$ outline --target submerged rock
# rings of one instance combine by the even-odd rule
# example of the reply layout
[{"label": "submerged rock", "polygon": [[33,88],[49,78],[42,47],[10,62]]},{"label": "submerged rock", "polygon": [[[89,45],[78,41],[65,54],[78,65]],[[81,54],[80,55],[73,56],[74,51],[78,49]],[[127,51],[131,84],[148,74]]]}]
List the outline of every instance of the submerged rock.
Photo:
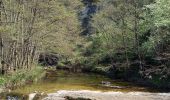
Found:
[{"label": "submerged rock", "polygon": [[116,86],[111,84],[111,82],[106,81],[102,81],[101,84],[102,86],[111,88],[118,89],[122,89],[127,87],[121,86]]}]

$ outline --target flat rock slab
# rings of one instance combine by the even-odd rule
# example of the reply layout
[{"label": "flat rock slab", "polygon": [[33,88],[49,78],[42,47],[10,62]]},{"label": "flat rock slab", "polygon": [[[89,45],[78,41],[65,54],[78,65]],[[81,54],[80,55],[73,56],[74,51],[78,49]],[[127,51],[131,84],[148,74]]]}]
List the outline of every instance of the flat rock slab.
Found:
[{"label": "flat rock slab", "polygon": [[141,92],[130,92],[126,93],[122,92],[108,92],[92,91],[86,90],[76,91],[72,91],[62,90],[60,91],[59,91],[55,93],[48,94],[48,97],[47,97],[42,100],[65,100],[65,98],[63,97],[70,96],[68,97],[79,98],[88,98],[94,100],[170,100],[170,93],[157,93]]}]

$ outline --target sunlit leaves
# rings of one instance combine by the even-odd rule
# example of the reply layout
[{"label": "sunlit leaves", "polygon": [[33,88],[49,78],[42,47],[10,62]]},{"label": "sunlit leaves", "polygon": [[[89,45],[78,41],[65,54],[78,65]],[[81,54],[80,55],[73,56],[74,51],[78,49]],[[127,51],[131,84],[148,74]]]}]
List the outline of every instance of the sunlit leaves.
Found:
[{"label": "sunlit leaves", "polygon": [[169,26],[170,24],[170,1],[168,0],[156,0],[156,3],[152,4],[147,6],[151,11],[152,16],[154,20],[152,21],[154,21],[154,25],[158,27],[161,26]]}]

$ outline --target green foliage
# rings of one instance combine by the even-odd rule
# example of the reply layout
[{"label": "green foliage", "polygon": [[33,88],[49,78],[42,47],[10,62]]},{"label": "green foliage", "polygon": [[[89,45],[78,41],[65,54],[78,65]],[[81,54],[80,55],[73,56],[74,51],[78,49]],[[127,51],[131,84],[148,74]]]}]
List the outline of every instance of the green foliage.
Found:
[{"label": "green foliage", "polygon": [[170,3],[170,1],[168,0],[156,0],[156,3],[146,6],[151,10],[151,15],[152,15],[154,26],[158,27],[163,26],[170,26],[170,11],[169,13],[170,9],[170,5],[169,7]]},{"label": "green foliage", "polygon": [[[111,67],[115,67],[117,77],[122,78],[129,78],[134,77],[135,79],[139,78],[143,75],[138,72],[142,71],[141,66],[145,69],[152,70],[156,70],[158,66],[164,65],[167,66],[167,64],[163,62],[164,63],[155,64],[151,62],[158,62],[159,59],[153,60],[158,57],[161,60],[170,59],[160,55],[166,54],[167,56],[169,53],[170,33],[169,34],[170,22],[170,9],[169,4],[170,6],[170,0],[155,0],[155,2],[152,0],[130,0],[125,2],[124,0],[101,0],[96,4],[99,8],[96,14],[93,15],[91,23],[92,26],[95,31],[91,36],[90,34],[89,40],[84,51],[83,50],[84,61],[83,63],[86,69],[94,71],[101,73],[107,73]],[[163,74],[157,77],[159,79]],[[154,71],[153,73],[149,73],[154,76]],[[157,82],[152,81],[157,85]],[[145,67],[149,65],[150,68]],[[167,83],[167,80],[163,82]]]},{"label": "green foliage", "polygon": [[147,56],[149,54],[151,54],[156,51],[156,48],[161,44],[165,44],[169,42],[168,38],[170,34],[168,31],[170,24],[170,12],[169,14],[170,6],[169,8],[170,3],[169,0],[156,0],[156,2],[152,4],[148,5],[146,5],[144,14],[145,20],[141,21],[141,32],[147,32],[149,29],[150,31],[151,32],[147,34],[151,34],[147,37],[148,39],[148,40],[142,44],[142,49],[143,49],[145,50],[142,50],[147,52]]},{"label": "green foliage", "polygon": [[6,81],[6,79],[4,77],[0,76],[0,87],[2,84],[3,86]]},{"label": "green foliage", "polygon": [[41,41],[43,48],[44,51],[48,52],[57,53],[60,55],[65,56],[63,57],[71,60],[76,59],[76,58],[79,53],[80,52],[75,52],[77,48],[77,44],[78,45],[83,43],[81,42],[85,40],[81,37],[79,35],[81,31],[81,23],[79,22],[78,15],[80,12],[83,6],[81,2],[82,1],[77,0],[71,1],[73,0],[58,0],[50,2],[50,10],[48,10],[48,14],[45,19],[49,19],[48,20],[45,25],[41,31],[41,32],[45,32],[45,35]]},{"label": "green foliage", "polygon": [[45,74],[43,69],[40,67],[34,67],[33,69],[29,70],[20,70],[12,74],[12,75],[0,77],[0,85],[2,86],[6,85],[7,86],[16,86],[20,85],[19,86],[24,84],[28,82],[35,82],[42,78]]},{"label": "green foliage", "polygon": [[[2,53],[1,59],[6,61],[5,62],[11,67],[20,67],[20,68],[27,65],[27,67],[31,66],[32,63],[38,63],[37,60],[39,56],[40,53],[45,52],[56,53],[60,55],[64,55],[66,57],[70,58],[74,58],[77,54],[73,51],[75,50],[77,45],[81,43],[82,40],[83,42],[83,38],[78,35],[81,31],[81,23],[79,22],[78,15],[82,9],[83,5],[80,0],[73,0],[75,1],[69,0],[30,0],[2,0],[2,2],[0,6],[1,10],[0,12],[1,14],[0,23],[1,21],[0,28],[0,35],[3,47],[2,46],[1,55]],[[14,59],[18,59],[18,65],[14,65],[14,63],[16,64]],[[9,59],[2,59],[2,56],[6,56],[5,57]],[[29,55],[28,59],[25,57]],[[16,55],[15,57],[14,55],[14,51]],[[7,52],[2,52],[5,51]],[[30,61],[25,61],[28,60]],[[24,64],[26,65],[21,65]]]},{"label": "green foliage", "polygon": [[[91,23],[95,31],[96,32],[92,34],[90,38],[91,38],[89,45],[87,47],[85,54],[86,55],[91,57],[89,61],[91,61],[89,63],[93,62],[93,64],[107,63],[106,66],[109,64],[112,64],[112,60],[113,60],[119,57],[117,57],[117,53],[121,52],[121,57],[124,61],[125,56],[125,52],[134,52],[130,50],[133,48],[134,42],[134,34],[133,30],[134,26],[133,19],[134,16],[130,13],[132,12],[128,12],[129,9],[133,9],[130,7],[133,6],[129,3],[127,4],[122,1],[113,1],[110,0],[106,1],[102,1],[98,3],[99,7],[101,7],[101,9],[94,15]],[[128,7],[130,8],[125,8]],[[126,47],[124,46],[127,45]]]},{"label": "green foliage", "polygon": [[[162,54],[163,52],[167,53],[168,47],[170,40],[170,35],[169,31],[170,27],[170,1],[168,0],[151,0],[91,0],[93,4],[98,6],[97,12],[88,18],[91,18],[90,23],[93,29],[93,33],[86,38],[81,36],[82,29],[81,20],[78,16],[84,8],[83,1],[79,0],[42,0],[38,1],[34,0],[22,2],[22,0],[2,0],[4,8],[1,6],[1,14],[0,37],[2,42],[1,59],[4,57],[5,62],[7,62],[9,66],[16,67],[23,67],[26,65],[18,65],[12,66],[15,64],[26,64],[26,62],[37,63],[37,58],[41,52],[45,52],[56,53],[62,56],[58,64],[58,66],[62,67],[79,64],[80,63],[86,69],[103,73],[107,72],[113,66],[120,70],[119,71],[120,76],[125,76],[130,69],[135,62],[140,63],[140,65],[134,65],[138,70],[132,70],[138,73],[142,61],[145,65],[145,60],[148,56],[151,61],[152,58]],[[28,71],[26,70],[20,70],[7,78],[0,78],[0,84],[3,84],[9,81],[13,83],[22,82],[29,79],[33,80],[43,71],[40,69]],[[25,53],[29,53],[25,57]],[[34,47],[36,48],[34,53]]]}]

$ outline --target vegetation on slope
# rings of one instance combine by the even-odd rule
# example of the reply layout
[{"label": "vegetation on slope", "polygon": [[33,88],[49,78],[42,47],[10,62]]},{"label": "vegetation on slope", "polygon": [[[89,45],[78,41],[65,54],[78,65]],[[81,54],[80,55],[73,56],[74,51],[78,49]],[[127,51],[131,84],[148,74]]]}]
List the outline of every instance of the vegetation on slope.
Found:
[{"label": "vegetation on slope", "polygon": [[[6,74],[16,70],[16,73],[21,70],[31,70],[33,65],[35,65],[39,62],[43,65],[53,65],[65,69],[73,69],[73,71],[80,69],[84,71],[91,71],[109,75],[110,77],[127,80],[134,81],[144,80],[149,82],[157,86],[162,86],[169,87],[170,77],[170,27],[170,1],[168,0],[82,0],[84,1],[76,0],[10,0],[0,0],[0,58],[2,74]],[[81,36],[84,31],[86,36]],[[5,81],[2,77],[1,82]],[[83,15],[87,16],[82,19]]]},{"label": "vegetation on slope", "polygon": [[170,35],[169,26],[170,26],[169,19],[170,15],[168,11],[169,11],[169,7],[170,3],[168,0],[156,0],[154,3],[153,0],[148,1],[144,0],[131,0],[127,1],[123,0],[101,0],[97,4],[99,9],[96,14],[95,13],[91,22],[92,26],[95,31],[89,38],[89,42],[86,48],[83,52],[84,59],[83,63],[85,67],[85,70],[90,70],[95,72],[106,73],[115,78],[137,81],[141,80],[147,80],[152,83],[156,86],[167,86],[169,83],[170,73],[169,62],[170,58],[169,54],[170,46],[169,48],[170,43],[169,38],[170,40]]}]

